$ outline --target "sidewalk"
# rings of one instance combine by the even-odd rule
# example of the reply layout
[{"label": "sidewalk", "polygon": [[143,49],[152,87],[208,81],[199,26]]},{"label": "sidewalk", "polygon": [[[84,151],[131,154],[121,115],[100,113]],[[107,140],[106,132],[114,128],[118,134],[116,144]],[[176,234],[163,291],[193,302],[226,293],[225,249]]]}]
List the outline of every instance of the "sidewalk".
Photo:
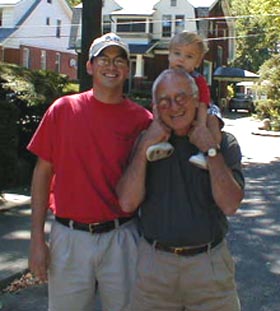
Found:
[{"label": "sidewalk", "polygon": [[[31,213],[30,204],[30,197],[28,196],[7,193],[3,196],[4,200],[1,199],[0,204],[0,291],[4,289],[14,281],[22,276],[27,271],[28,265],[29,238],[30,236],[30,217]],[[47,287],[45,283],[44,285],[29,286],[22,290],[10,293],[8,292],[0,292],[0,309],[2,311],[47,311]]]},{"label": "sidewalk", "polygon": [[[11,292],[2,292],[14,281],[19,280],[22,276],[28,272],[28,258],[30,235],[31,218],[30,197],[13,194],[4,194],[4,200],[0,200],[0,311],[48,311],[48,295],[47,284],[33,284],[17,291]],[[99,297],[97,296],[95,311],[102,311]],[[46,231],[49,233],[52,215],[46,222]]]},{"label": "sidewalk", "polygon": [[3,194],[4,200],[1,200],[0,209],[0,283],[0,289],[4,286],[17,275],[20,274],[27,269],[27,258],[29,246],[30,216],[31,213],[30,208],[30,197],[22,195],[12,194]]}]

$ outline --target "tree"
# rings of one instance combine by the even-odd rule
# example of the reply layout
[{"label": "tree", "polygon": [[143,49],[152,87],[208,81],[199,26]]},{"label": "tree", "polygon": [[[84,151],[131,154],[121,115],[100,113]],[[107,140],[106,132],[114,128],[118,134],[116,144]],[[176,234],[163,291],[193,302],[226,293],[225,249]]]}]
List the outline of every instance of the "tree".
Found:
[{"label": "tree", "polygon": [[68,0],[68,1],[70,5],[71,6],[75,6],[81,3],[83,1],[81,0]]},{"label": "tree", "polygon": [[[260,83],[263,82],[266,93],[269,99],[272,99],[278,102],[279,102],[280,96],[280,56],[279,54],[275,54],[260,67]],[[280,103],[278,104],[279,108],[280,108]]]},{"label": "tree", "polygon": [[280,4],[278,0],[252,0],[248,6],[248,3],[242,0],[231,0],[231,7],[232,15],[236,17],[236,37],[237,35],[236,44],[236,57],[233,63],[233,65],[247,69],[256,72],[265,61],[270,58],[272,54],[276,52],[278,45],[280,36],[279,35],[280,19],[277,14],[280,10]]}]

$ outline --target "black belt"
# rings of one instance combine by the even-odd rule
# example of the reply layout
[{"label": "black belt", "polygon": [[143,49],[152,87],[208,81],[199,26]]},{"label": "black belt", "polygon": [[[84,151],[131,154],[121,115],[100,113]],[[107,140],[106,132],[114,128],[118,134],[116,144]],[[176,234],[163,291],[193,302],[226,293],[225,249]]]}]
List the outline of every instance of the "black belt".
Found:
[{"label": "black belt", "polygon": [[218,244],[222,242],[223,238],[216,239],[216,240],[210,243],[200,246],[180,247],[170,247],[162,244],[154,240],[145,237],[145,240],[150,244],[156,249],[163,251],[168,252],[179,255],[186,256],[192,256],[205,252],[209,249],[211,249],[218,245]]},{"label": "black belt", "polygon": [[58,217],[59,216],[55,216],[56,221],[57,221],[63,225],[68,227],[72,229],[75,229],[84,231],[92,233],[92,234],[97,233],[103,233],[108,232],[117,228],[121,225],[131,220],[134,217],[118,218],[116,219],[111,221],[100,223],[93,223],[87,224],[74,221],[70,219]]}]

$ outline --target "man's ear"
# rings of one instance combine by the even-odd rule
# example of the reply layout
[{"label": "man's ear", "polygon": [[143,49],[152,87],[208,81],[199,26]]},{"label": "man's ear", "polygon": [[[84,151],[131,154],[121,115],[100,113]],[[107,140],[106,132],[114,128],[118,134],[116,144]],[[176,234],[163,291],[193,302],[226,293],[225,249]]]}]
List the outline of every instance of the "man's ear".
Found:
[{"label": "man's ear", "polygon": [[93,62],[91,61],[87,61],[86,65],[87,73],[90,75],[94,74],[93,73]]}]

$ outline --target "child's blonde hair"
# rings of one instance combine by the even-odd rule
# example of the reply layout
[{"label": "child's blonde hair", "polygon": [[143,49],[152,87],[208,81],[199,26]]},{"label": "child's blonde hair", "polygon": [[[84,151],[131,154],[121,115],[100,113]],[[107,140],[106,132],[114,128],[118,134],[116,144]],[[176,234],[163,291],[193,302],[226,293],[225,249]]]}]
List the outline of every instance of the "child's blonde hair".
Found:
[{"label": "child's blonde hair", "polygon": [[205,42],[201,36],[194,32],[190,32],[184,31],[174,35],[171,39],[169,45],[169,51],[177,45],[186,45],[195,43],[198,45],[199,49],[203,55],[207,53],[208,49],[207,43]]}]

